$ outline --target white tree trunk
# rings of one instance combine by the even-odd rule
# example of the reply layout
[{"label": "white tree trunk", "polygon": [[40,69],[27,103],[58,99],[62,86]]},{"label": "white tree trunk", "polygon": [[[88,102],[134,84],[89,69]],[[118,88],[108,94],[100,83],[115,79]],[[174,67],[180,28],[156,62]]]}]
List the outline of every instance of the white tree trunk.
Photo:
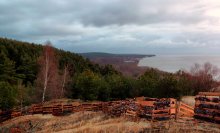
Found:
[{"label": "white tree trunk", "polygon": [[47,87],[48,79],[49,65],[49,57],[46,52],[45,68],[45,73],[44,86],[43,90],[42,103],[45,101],[45,95]]},{"label": "white tree trunk", "polygon": [[66,65],[64,69],[63,83],[62,85],[61,92],[61,98],[65,97],[64,96],[64,89],[66,81],[67,71],[68,65]]}]

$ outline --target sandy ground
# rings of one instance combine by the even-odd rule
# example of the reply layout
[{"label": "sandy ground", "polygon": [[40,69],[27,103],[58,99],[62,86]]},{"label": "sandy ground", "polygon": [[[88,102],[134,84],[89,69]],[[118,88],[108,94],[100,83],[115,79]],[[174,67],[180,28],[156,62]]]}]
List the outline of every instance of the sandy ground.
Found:
[{"label": "sandy ground", "polygon": [[220,125],[212,123],[201,121],[196,120],[192,118],[182,118],[175,121],[174,119],[170,120],[154,122],[145,120],[143,119],[136,121],[130,118],[125,117],[111,118],[100,112],[81,112],[77,113],[58,117],[50,115],[30,115],[18,117],[5,122],[0,125],[0,132],[6,133],[15,130],[19,130],[22,132],[30,132],[47,133],[51,132],[66,133],[121,133],[133,133],[156,132],[180,133],[199,132],[208,133],[220,133]]},{"label": "sandy ground", "polygon": [[181,99],[181,101],[193,107],[195,106],[195,96],[183,96]]}]

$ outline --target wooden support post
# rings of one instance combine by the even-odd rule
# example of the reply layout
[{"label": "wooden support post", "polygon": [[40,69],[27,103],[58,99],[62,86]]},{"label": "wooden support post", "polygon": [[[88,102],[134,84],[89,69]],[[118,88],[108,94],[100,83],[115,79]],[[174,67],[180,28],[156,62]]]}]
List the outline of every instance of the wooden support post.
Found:
[{"label": "wooden support post", "polygon": [[176,99],[175,111],[175,120],[177,120],[178,108],[178,104]]}]

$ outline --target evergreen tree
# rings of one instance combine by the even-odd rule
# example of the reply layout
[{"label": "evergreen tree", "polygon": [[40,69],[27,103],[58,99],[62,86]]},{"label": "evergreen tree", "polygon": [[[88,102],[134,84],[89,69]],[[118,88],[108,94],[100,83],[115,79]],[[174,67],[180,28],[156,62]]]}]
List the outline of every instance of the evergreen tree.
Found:
[{"label": "evergreen tree", "polygon": [[17,92],[15,87],[11,85],[7,82],[0,81],[0,93],[1,91],[0,96],[0,109],[5,110],[13,108],[14,104],[15,106],[16,100]]}]

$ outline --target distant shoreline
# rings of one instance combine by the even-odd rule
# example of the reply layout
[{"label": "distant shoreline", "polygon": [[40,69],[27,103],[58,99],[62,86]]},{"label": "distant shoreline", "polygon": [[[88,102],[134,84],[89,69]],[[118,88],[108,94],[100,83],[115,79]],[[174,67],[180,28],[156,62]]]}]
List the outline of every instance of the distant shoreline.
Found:
[{"label": "distant shoreline", "polygon": [[157,56],[153,54],[118,54],[110,53],[94,52],[90,52],[86,53],[77,53],[83,56],[84,57],[91,59],[96,58],[101,58],[99,57],[106,58],[113,58],[117,57],[124,58],[138,58],[142,59],[143,58]]},{"label": "distant shoreline", "polygon": [[184,70],[189,71],[195,64],[199,64],[202,65],[206,63],[209,63],[219,68],[220,68],[220,56],[218,55],[158,55],[154,58],[143,58],[139,61],[138,66],[141,67],[149,67],[156,68],[163,71],[170,72],[176,72],[179,70]]}]

